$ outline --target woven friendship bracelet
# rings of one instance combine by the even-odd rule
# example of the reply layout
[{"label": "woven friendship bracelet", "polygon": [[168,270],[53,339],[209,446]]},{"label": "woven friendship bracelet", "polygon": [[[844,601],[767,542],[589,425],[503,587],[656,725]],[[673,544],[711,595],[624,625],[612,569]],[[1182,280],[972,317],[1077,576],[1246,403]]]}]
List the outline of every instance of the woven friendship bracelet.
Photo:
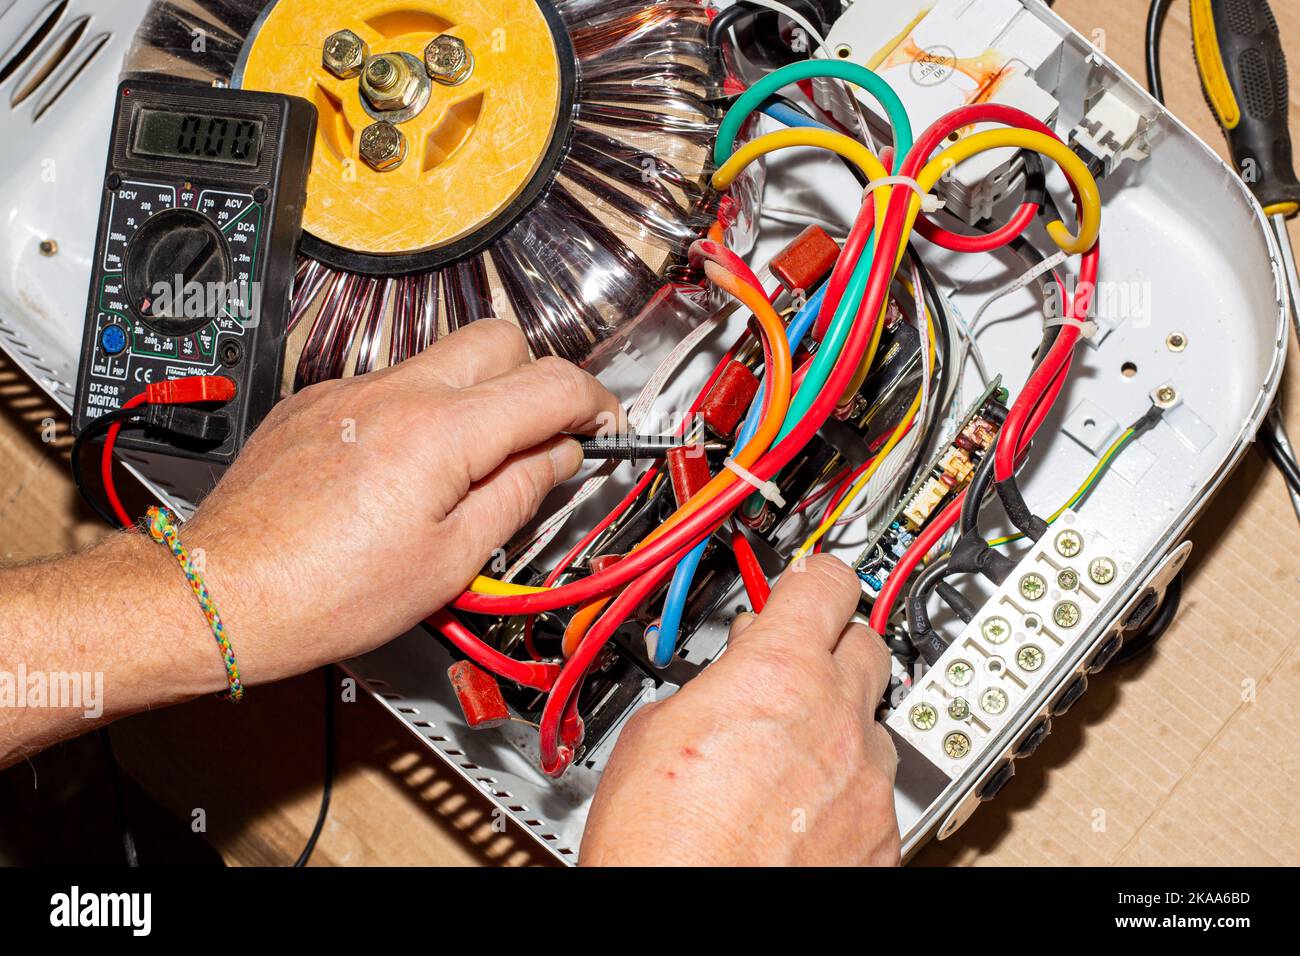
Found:
[{"label": "woven friendship bracelet", "polygon": [[216,606],[205,585],[199,572],[195,567],[179,538],[176,515],[164,505],[149,508],[147,529],[151,538],[168,549],[177,560],[192,590],[209,625],[222,657],[226,669],[229,689],[224,696],[236,702],[242,699],[243,690],[235,655]]}]

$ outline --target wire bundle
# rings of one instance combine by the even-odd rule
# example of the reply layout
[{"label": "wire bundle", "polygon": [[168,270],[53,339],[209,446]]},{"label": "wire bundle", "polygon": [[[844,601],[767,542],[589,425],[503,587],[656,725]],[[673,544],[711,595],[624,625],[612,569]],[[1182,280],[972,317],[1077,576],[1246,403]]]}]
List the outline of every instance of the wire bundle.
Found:
[{"label": "wire bundle", "polygon": [[[762,483],[770,480],[797,456],[845,399],[854,395],[874,362],[890,291],[914,228],[932,242],[961,251],[989,251],[1016,239],[1039,208],[1028,201],[1007,225],[975,238],[949,232],[921,214],[922,199],[950,167],[984,150],[1010,146],[1036,152],[1058,164],[1071,182],[1080,219],[1076,234],[1059,221],[1048,223],[1048,236],[1067,254],[1083,254],[1079,292],[1066,306],[1067,319],[1012,407],[990,460],[997,481],[1008,479],[1062,387],[1088,308],[1097,266],[1100,199],[1094,179],[1082,162],[1046,127],[1020,111],[990,104],[958,109],[936,122],[913,144],[907,116],[893,91],[869,70],[848,62],[818,60],[795,63],[763,78],[738,98],[721,123],[713,185],[723,190],[755,159],[779,149],[812,146],[830,150],[851,161],[870,184],[894,175],[915,181],[915,188],[893,181],[870,190],[821,295],[785,327],[751,269],[717,242],[696,242],[690,253],[710,281],[753,312],[763,356],[763,385],[733,451],[735,461]],[[565,635],[566,660],[544,689],[548,692],[540,723],[541,763],[546,772],[559,775],[573,760],[584,734],[576,703],[584,677],[614,633],[673,576],[688,581],[704,544],[756,490],[726,467],[620,559],[584,577],[560,585],[563,570],[601,531],[594,529],[538,588],[480,577],[453,603],[458,611],[491,615],[533,615],[565,607],[577,607]],[[836,131],[809,128],[787,129],[761,136],[732,152],[737,133],[750,114],[786,85],[825,75],[855,84],[879,100],[891,119],[894,139],[892,171],[862,143]],[[964,499],[959,497],[932,520],[901,560],[872,612],[872,627],[882,633],[910,572],[957,519]],[[814,546],[898,445],[917,416],[924,396],[920,391],[906,415],[798,554]],[[454,631],[456,646],[483,666],[499,671],[490,648],[447,621],[456,619],[446,612],[432,621],[437,628]],[[791,354],[808,326],[820,343],[811,360],[792,370]],[[652,468],[606,521],[616,521],[657,477]],[[988,122],[1005,127],[966,136],[935,154],[953,131]],[[654,656],[673,646],[660,620]],[[759,576],[747,555],[741,558],[747,584]],[[670,588],[670,609],[683,599]]]}]

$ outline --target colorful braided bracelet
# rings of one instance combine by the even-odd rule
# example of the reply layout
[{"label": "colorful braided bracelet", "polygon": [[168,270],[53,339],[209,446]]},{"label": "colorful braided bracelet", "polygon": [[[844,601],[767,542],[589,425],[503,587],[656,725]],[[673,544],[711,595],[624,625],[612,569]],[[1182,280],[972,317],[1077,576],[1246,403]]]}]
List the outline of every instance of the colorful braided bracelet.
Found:
[{"label": "colorful braided bracelet", "polygon": [[242,699],[243,689],[233,649],[216,606],[191,558],[180,540],[177,528],[178,519],[172,510],[164,506],[155,506],[148,510],[147,530],[153,540],[166,546],[179,563],[184,574],[193,591],[214,636],[226,668],[228,683],[228,691],[223,697],[236,702]]}]

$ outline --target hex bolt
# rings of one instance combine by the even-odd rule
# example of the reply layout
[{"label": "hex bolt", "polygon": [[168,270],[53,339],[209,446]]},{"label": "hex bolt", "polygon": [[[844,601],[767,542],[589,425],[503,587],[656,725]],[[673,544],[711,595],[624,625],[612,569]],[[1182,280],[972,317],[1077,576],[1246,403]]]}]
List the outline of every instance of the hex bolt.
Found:
[{"label": "hex bolt", "polygon": [[1105,585],[1114,580],[1117,570],[1114,561],[1106,557],[1100,557],[1095,559],[1089,564],[1088,571],[1090,579],[1098,585]]},{"label": "hex bolt", "polygon": [[952,662],[948,667],[946,673],[948,680],[955,686],[961,687],[969,684],[973,676],[973,669],[970,664],[965,661],[958,660]]},{"label": "hex bolt", "polygon": [[389,171],[400,165],[406,157],[407,149],[406,140],[402,132],[390,123],[381,121],[370,125],[362,132],[360,142],[360,154],[362,159],[375,170],[381,172]]},{"label": "hex bolt", "polygon": [[1083,538],[1078,532],[1071,530],[1064,530],[1057,535],[1055,541],[1055,548],[1058,553],[1066,558],[1070,558],[1079,554],[1083,548]]},{"label": "hex bolt", "polygon": [[1024,575],[1019,582],[1019,590],[1022,596],[1029,600],[1036,600],[1042,597],[1046,591],[1047,585],[1042,575],[1032,572]]},{"label": "hex bolt", "polygon": [[1005,617],[997,616],[991,616],[982,623],[981,632],[985,639],[994,644],[1004,643],[1010,637],[1011,629],[1010,625]]},{"label": "hex bolt", "polygon": [[1007,694],[1001,688],[991,687],[984,691],[980,699],[980,706],[987,714],[998,715],[1005,711],[1008,703]]},{"label": "hex bolt", "polygon": [[341,79],[350,79],[359,76],[369,55],[368,45],[356,33],[345,29],[336,32],[327,37],[323,45],[322,64],[329,72]]},{"label": "hex bolt", "polygon": [[956,697],[949,705],[948,710],[948,714],[951,719],[958,721],[964,720],[969,716],[970,710],[969,704],[964,697]]},{"label": "hex bolt", "polygon": [[1044,660],[1044,655],[1040,648],[1034,645],[1024,645],[1017,654],[1016,659],[1017,663],[1023,670],[1030,671],[1037,670],[1042,664]]},{"label": "hex bolt", "polygon": [[1079,576],[1077,572],[1070,568],[1066,568],[1059,573],[1057,579],[1058,586],[1065,591],[1072,591],[1078,588],[1079,580]]},{"label": "hex bolt", "polygon": [[933,728],[938,720],[938,714],[935,708],[927,703],[921,703],[914,706],[909,713],[909,719],[913,726],[919,730],[925,731]]},{"label": "hex bolt", "polygon": [[952,732],[945,737],[943,743],[944,752],[951,758],[960,759],[966,756],[971,751],[971,743],[966,734],[959,732]]},{"label": "hex bolt", "polygon": [[398,68],[388,56],[377,56],[370,59],[366,67],[366,83],[377,91],[386,92],[396,87],[399,81],[399,73]]},{"label": "hex bolt", "polygon": [[1053,610],[1053,621],[1062,628],[1072,628],[1080,621],[1081,611],[1077,603],[1066,600],[1058,603]]},{"label": "hex bolt", "polygon": [[448,34],[441,34],[429,42],[424,51],[424,60],[426,69],[431,79],[443,85],[453,86],[463,84],[471,75],[474,68],[474,57],[461,38]]}]

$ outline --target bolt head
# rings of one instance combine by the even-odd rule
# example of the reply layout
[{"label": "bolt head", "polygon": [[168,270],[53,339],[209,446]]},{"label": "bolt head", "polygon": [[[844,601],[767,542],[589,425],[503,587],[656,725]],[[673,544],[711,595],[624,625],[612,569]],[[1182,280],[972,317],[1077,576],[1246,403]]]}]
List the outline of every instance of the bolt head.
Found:
[{"label": "bolt head", "polygon": [[407,109],[417,102],[427,87],[428,81],[421,75],[413,58],[410,62],[401,54],[381,54],[367,60],[361,79],[362,93],[373,109],[382,114],[390,114]]},{"label": "bolt head", "polygon": [[356,34],[349,30],[340,30],[326,38],[323,48],[322,63],[325,69],[341,79],[350,79],[359,75],[369,55],[368,45]]},{"label": "bolt head", "polygon": [[374,169],[381,172],[390,170],[401,164],[405,160],[407,149],[406,139],[401,131],[388,122],[377,122],[369,126],[362,132],[360,142],[360,154],[362,159]]},{"label": "bolt head", "polygon": [[424,52],[424,59],[427,72],[434,81],[446,85],[458,85],[468,79],[473,70],[474,62],[473,56],[461,38],[446,34],[442,34],[430,41]]}]

